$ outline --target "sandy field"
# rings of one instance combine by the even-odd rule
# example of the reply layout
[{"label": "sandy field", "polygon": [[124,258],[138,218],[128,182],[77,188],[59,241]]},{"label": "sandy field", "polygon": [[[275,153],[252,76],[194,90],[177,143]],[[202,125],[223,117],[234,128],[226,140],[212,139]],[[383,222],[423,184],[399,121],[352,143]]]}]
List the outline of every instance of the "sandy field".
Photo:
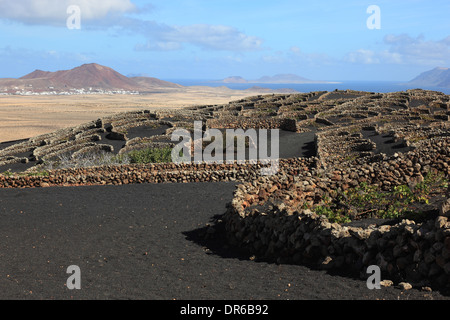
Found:
[{"label": "sandy field", "polygon": [[147,109],[151,110],[173,108],[181,108],[196,105],[208,105],[223,104],[246,97],[261,94],[268,94],[264,92],[232,90],[226,88],[194,87],[187,87],[164,92],[142,95],[82,95],[60,96],[0,96],[0,142],[20,140],[51,132],[63,128],[77,125],[116,113],[137,110]]}]

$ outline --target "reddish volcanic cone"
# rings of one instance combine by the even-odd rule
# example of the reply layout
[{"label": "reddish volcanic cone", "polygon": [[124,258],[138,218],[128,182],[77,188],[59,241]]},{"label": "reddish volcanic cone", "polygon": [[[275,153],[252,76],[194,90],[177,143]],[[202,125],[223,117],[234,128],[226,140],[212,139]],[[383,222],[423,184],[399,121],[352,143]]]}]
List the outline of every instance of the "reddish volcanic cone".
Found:
[{"label": "reddish volcanic cone", "polygon": [[33,72],[18,79],[0,79],[0,88],[9,92],[13,92],[20,90],[39,92],[49,91],[66,92],[76,89],[114,91],[124,90],[128,91],[151,92],[156,90],[167,89],[171,90],[181,88],[180,85],[149,77],[137,77],[131,78],[123,75],[111,68],[93,63],[80,66],[70,70],[64,70],[53,72],[38,70],[33,71]]},{"label": "reddish volcanic cone", "polygon": [[116,89],[131,90],[137,90],[138,84],[134,81],[110,68],[93,63],[83,65],[70,70],[59,71],[55,72],[48,72],[37,70],[21,78],[22,79],[44,79],[48,80],[54,85],[59,87],[63,86],[71,88],[86,88],[90,87],[98,89],[105,89],[112,90]]}]

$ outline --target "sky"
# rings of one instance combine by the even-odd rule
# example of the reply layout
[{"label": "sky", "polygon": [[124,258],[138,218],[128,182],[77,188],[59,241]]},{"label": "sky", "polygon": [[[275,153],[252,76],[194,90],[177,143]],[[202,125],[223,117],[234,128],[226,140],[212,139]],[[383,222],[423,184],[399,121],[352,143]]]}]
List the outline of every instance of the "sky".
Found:
[{"label": "sky", "polygon": [[450,67],[450,0],[423,1],[419,0],[349,0],[345,1],[327,0],[308,1],[298,0],[148,0],[0,0],[0,78],[18,78],[37,69],[48,71],[67,70],[86,63],[96,63],[110,67],[127,76],[142,75],[168,80],[175,79],[202,79],[217,80],[232,76],[241,76],[249,80],[267,76],[289,73],[315,80],[344,81],[408,81],[425,71],[438,67]]}]

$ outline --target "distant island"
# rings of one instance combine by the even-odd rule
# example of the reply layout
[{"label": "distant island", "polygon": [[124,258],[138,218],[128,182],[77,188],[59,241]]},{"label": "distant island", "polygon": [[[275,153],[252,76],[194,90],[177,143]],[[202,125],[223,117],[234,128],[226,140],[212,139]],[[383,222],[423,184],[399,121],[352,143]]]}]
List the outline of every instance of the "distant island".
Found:
[{"label": "distant island", "polygon": [[[93,63],[88,63],[69,70],[61,70],[53,72],[49,71],[37,70],[19,78],[0,78],[0,95],[63,95],[86,94],[143,94],[169,92],[179,93],[188,90],[186,87],[176,83],[166,81],[149,76],[145,74],[132,74],[126,76],[109,67]],[[244,90],[238,90],[250,94],[259,93],[294,93],[298,91],[288,88],[274,89],[265,88],[253,86]],[[225,86],[221,87],[213,87],[203,86],[203,90],[209,90],[213,88],[217,92],[225,90],[227,92],[232,90]],[[230,78],[228,83],[248,83],[245,79],[237,77]]]},{"label": "distant island", "polygon": [[279,74],[272,76],[264,76],[258,79],[252,80],[247,80],[240,76],[232,76],[215,82],[223,83],[234,84],[243,84],[247,83],[256,84],[299,84],[322,83],[335,83],[337,82],[322,81],[312,80],[293,74]]},{"label": "distant island", "polygon": [[227,83],[250,83],[247,80],[239,76],[231,76],[233,77],[229,77],[218,82]]},{"label": "distant island", "polygon": [[407,83],[407,85],[412,85],[420,87],[435,87],[450,88],[450,68],[438,67],[434,69],[423,73]]}]

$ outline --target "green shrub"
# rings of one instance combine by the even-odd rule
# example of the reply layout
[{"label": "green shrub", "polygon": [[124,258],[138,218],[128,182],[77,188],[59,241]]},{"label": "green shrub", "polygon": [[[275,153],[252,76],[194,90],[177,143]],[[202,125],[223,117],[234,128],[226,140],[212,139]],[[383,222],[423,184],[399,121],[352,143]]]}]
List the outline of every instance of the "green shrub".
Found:
[{"label": "green shrub", "polygon": [[47,170],[43,169],[41,169],[37,171],[32,171],[27,173],[27,176],[32,177],[48,177],[50,174]]},{"label": "green shrub", "polygon": [[347,223],[351,222],[351,221],[350,217],[345,214],[346,213],[341,210],[337,210],[333,209],[328,206],[324,205],[326,206],[318,206],[314,209],[315,213],[319,215],[323,215],[332,223],[341,223],[339,224]]},{"label": "green shrub", "polygon": [[349,212],[361,217],[371,217],[389,219],[399,218],[418,219],[423,218],[423,213],[416,211],[412,205],[417,204],[428,204],[432,194],[442,192],[448,188],[448,182],[442,173],[430,173],[425,176],[423,181],[414,186],[401,185],[394,187],[392,191],[382,191],[377,185],[370,185],[364,182],[357,187],[349,189],[343,192],[339,192],[332,202],[330,199],[323,198],[323,205],[318,206],[314,209],[317,214],[326,216],[332,222],[348,222],[349,218]]},{"label": "green shrub", "polygon": [[7,176],[5,177],[10,177],[14,175],[14,173],[10,170],[12,169],[8,169],[8,170],[3,172],[2,175]]},{"label": "green shrub", "polygon": [[153,148],[155,149],[150,148],[139,150],[135,150],[128,153],[126,155],[130,160],[130,162],[136,164],[159,163],[167,163],[172,162],[172,154],[171,156],[172,148],[170,147],[163,148]]}]

